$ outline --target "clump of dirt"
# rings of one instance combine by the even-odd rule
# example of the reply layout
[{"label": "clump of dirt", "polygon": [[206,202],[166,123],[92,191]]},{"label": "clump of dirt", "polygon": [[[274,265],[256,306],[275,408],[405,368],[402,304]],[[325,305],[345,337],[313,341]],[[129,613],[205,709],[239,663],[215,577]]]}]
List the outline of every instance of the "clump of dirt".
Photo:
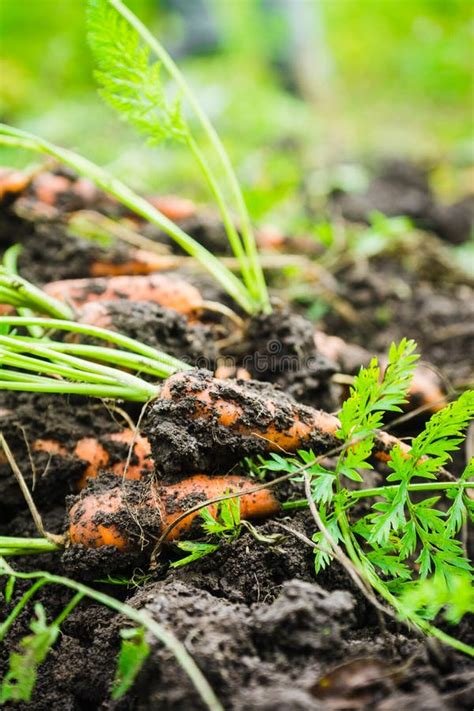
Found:
[{"label": "clump of dirt", "polygon": [[242,365],[251,373],[252,377],[258,380],[275,383],[300,402],[330,411],[335,408],[336,402],[330,379],[337,370],[337,365],[318,352],[314,339],[314,324],[285,307],[276,307],[270,315],[257,315],[251,319],[246,336],[246,353],[242,360]]},{"label": "clump of dirt", "polygon": [[338,191],[331,196],[331,206],[339,211],[346,219],[357,222],[368,222],[372,211],[378,211],[388,216],[405,216],[411,218],[417,227],[437,233],[441,238],[454,244],[460,244],[469,239],[473,223],[474,205],[474,195],[470,195],[452,205],[444,205],[438,202],[429,184],[429,171],[420,166],[404,160],[389,160],[380,166],[377,176],[373,179],[365,194],[349,194]]},{"label": "clump of dirt", "polygon": [[184,316],[175,311],[163,308],[154,303],[119,300],[114,302],[105,302],[104,304],[114,330],[165,352],[193,366],[201,367],[203,365],[212,370],[215,366],[217,355],[217,349],[213,341],[213,335],[211,329],[201,324],[190,324]]},{"label": "clump of dirt", "polygon": [[[204,472],[214,474],[225,474],[244,458],[268,452],[268,435],[269,428],[286,437],[297,419],[303,423],[312,421],[313,412],[270,384],[244,380],[228,381],[215,379],[209,370],[190,371],[169,383],[170,397],[161,397],[154,401],[148,409],[143,429],[150,442],[158,476],[174,478],[195,472]],[[326,451],[336,442],[333,435],[314,431],[308,434],[307,446],[317,452]],[[230,427],[220,424],[220,408],[211,406],[215,401],[229,403],[236,416]],[[197,396],[203,392],[208,393],[209,411],[203,414],[202,405]]]}]

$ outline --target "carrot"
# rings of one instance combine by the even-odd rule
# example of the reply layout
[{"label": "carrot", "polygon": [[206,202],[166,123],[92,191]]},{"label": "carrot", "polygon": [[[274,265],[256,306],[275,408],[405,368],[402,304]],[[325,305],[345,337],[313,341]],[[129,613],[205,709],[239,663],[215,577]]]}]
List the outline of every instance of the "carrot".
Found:
[{"label": "carrot", "polygon": [[[131,496],[125,487],[113,487],[97,493],[93,492],[84,494],[72,507],[69,513],[69,538],[72,544],[95,548],[105,546],[112,546],[122,551],[139,550],[140,540],[133,534],[134,524],[137,520],[142,522],[149,521],[155,536],[165,530],[167,526],[194,504],[228,493],[238,493],[254,487],[255,481],[236,476],[209,476],[198,474],[172,485],[152,486],[145,497]],[[265,518],[276,514],[280,509],[277,499],[268,488],[257,492],[240,496],[241,514],[242,519]],[[169,533],[166,540],[171,541],[181,538],[189,533],[193,522],[200,512],[196,511],[185,518]]]},{"label": "carrot", "polygon": [[125,275],[131,276],[138,275],[148,275],[154,272],[161,271],[167,271],[175,265],[176,261],[176,257],[169,257],[165,255],[159,255],[147,250],[130,248],[129,258],[122,262],[118,262],[103,260],[97,260],[92,263],[89,268],[90,276],[95,277],[120,276]]},{"label": "carrot", "polygon": [[187,282],[175,276],[160,274],[129,276],[118,276],[107,278],[94,278],[63,280],[49,283],[44,286],[46,293],[68,303],[77,308],[94,301],[110,301],[122,299],[137,301],[149,301],[177,311],[191,317],[202,309],[203,300],[198,290]]},{"label": "carrot", "polygon": [[[77,491],[83,489],[86,485],[89,479],[97,477],[100,470],[102,469],[130,480],[136,480],[141,478],[144,472],[152,471],[154,466],[151,457],[151,450],[149,442],[144,436],[135,433],[130,429],[126,428],[118,432],[104,435],[101,442],[93,437],[86,437],[79,440],[73,450],[72,455],[84,461],[87,465],[81,477],[76,484]],[[31,446],[33,451],[39,451],[66,457],[69,452],[68,448],[56,440],[48,439],[36,439]],[[109,443],[120,443],[129,446],[134,442],[129,464],[125,472],[126,457],[117,461],[111,461],[111,450],[113,450]]]},{"label": "carrot", "polygon": [[[188,399],[188,413],[191,418],[200,418],[221,426],[244,437],[256,435],[266,442],[268,451],[280,450],[293,451],[312,441],[315,433],[333,438],[339,426],[339,419],[323,411],[300,405],[289,398],[285,398],[277,391],[262,391],[252,383],[246,388],[243,383],[226,381],[211,377],[203,371],[188,371],[178,373],[168,378],[161,391],[161,399],[172,400]],[[256,418],[249,417],[251,410],[256,414]]]},{"label": "carrot", "polygon": [[179,222],[194,216],[196,213],[196,205],[190,200],[173,195],[168,195],[164,196],[148,196],[148,201],[170,220]]},{"label": "carrot", "polygon": [[52,206],[56,205],[59,195],[70,191],[71,187],[72,181],[64,176],[51,173],[43,173],[34,178],[33,185],[34,193],[38,200]]},{"label": "carrot", "polygon": [[[291,453],[301,449],[311,449],[319,456],[341,446],[342,442],[336,435],[341,423],[336,416],[299,404],[279,391],[261,383],[219,380],[207,371],[194,370],[176,374],[165,380],[160,397],[154,403],[150,414],[147,434],[151,444],[157,472],[166,478],[179,476],[185,471],[219,472],[224,467],[230,468],[244,458],[272,452]],[[410,448],[391,435],[376,431],[373,457],[383,462],[387,462],[394,446],[399,444],[405,452]]]},{"label": "carrot", "polygon": [[0,168],[0,201],[3,201],[4,198],[9,195],[16,195],[22,193],[28,186],[31,181],[31,175],[15,170],[4,168]]}]

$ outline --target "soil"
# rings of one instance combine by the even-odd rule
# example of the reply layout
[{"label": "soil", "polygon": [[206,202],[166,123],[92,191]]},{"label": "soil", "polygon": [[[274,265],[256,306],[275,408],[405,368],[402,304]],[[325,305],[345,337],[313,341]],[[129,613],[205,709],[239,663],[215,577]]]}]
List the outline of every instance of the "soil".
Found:
[{"label": "soil", "polygon": [[[469,658],[421,637],[389,618],[382,626],[380,618],[337,563],[315,576],[312,549],[296,536],[314,534],[314,525],[308,511],[298,511],[255,525],[259,535],[284,534],[285,539],[273,544],[260,542],[248,531],[213,554],[181,569],[168,564],[183,555],[173,544],[165,547],[154,570],[149,571],[147,551],[117,555],[104,549],[69,548],[64,553],[14,559],[22,570],[42,569],[81,580],[148,613],[168,628],[184,643],[227,711],[335,711],[341,709],[452,711],[472,708],[474,669]],[[365,263],[346,264],[337,275],[343,294],[359,316],[355,324],[334,310],[325,315],[324,330],[376,353],[382,352],[393,338],[416,337],[423,355],[457,386],[473,377],[473,283],[450,267],[449,259],[438,238],[422,233],[424,249],[397,248]],[[119,631],[131,623],[103,606],[84,599],[65,621],[57,642],[40,668],[31,705],[6,703],[4,709],[50,711],[141,711],[203,708],[196,692],[170,652],[150,638],[151,654],[129,692],[119,701],[111,701],[110,694],[120,642]],[[78,397],[4,393],[0,395],[1,429],[31,489],[48,531],[60,534],[67,524],[66,511],[77,501],[75,485],[87,465],[73,453],[81,438],[94,436],[107,448],[112,462],[126,455],[127,447],[106,437],[124,426],[124,414],[137,421],[141,407],[123,403],[120,410]],[[263,435],[271,417],[265,405],[270,397],[280,413],[276,427],[283,433],[295,408],[304,419],[307,405],[331,409],[336,403],[331,377],[337,367],[314,350],[312,326],[295,313],[281,308],[272,317],[255,319],[242,342],[225,350],[256,379],[231,381],[211,388],[208,370],[192,371],[198,389],[211,389],[211,401],[226,396],[243,408],[238,425]],[[119,216],[120,210],[100,195],[87,193],[67,170],[59,172],[69,181],[51,206],[58,212],[43,219],[21,216],[12,199],[0,212],[0,245],[22,242],[21,273],[41,284],[52,279],[86,276],[101,247],[66,235],[64,213],[86,206]],[[154,402],[145,416],[145,429],[151,439],[157,475],[165,482],[196,470],[223,474],[232,470],[242,458],[264,451],[261,437],[224,431],[215,417],[206,427],[193,418],[193,397]],[[212,365],[219,357],[218,329],[187,322],[183,316],[149,305],[122,301],[113,308],[113,324],[128,334],[194,363],[203,353]],[[6,462],[0,457],[0,535],[35,536],[34,525]],[[128,506],[121,507],[122,524],[138,539],[145,528],[156,538],[160,522],[146,504],[150,481],[120,483]],[[28,604],[0,647],[0,678],[6,669],[9,655],[27,632],[33,609]],[[72,595],[60,586],[45,586],[34,597],[44,605],[49,621],[60,613]],[[399,175],[400,197],[405,190],[407,201],[426,194],[425,183]],[[82,504],[90,493],[108,491],[118,480],[104,472],[79,496]],[[31,444],[40,439],[55,439],[66,451],[66,455],[35,451]],[[466,642],[474,643],[472,619],[467,618],[454,632]],[[7,613],[28,587],[18,580]],[[104,582],[109,575],[134,579],[129,586]],[[214,242],[216,233],[203,227],[202,241]],[[277,492],[282,499],[290,493],[288,484]],[[112,523],[104,513],[94,525]],[[23,197],[37,200],[33,188]],[[407,423],[402,434],[414,434]]]},{"label": "soil", "polygon": [[108,327],[121,333],[165,352],[193,366],[203,364],[210,368],[214,368],[217,360],[218,351],[213,339],[213,334],[210,328],[202,324],[192,324],[182,315],[170,309],[163,308],[156,304],[150,303],[119,300],[111,302],[102,302],[110,322]]},{"label": "soil", "polygon": [[454,387],[474,381],[474,281],[466,274],[461,274],[449,261],[449,255],[432,236],[421,233],[413,243],[401,245],[393,251],[356,264],[351,263],[339,272],[338,278],[343,287],[343,295],[357,313],[357,322],[344,318],[339,311],[332,311],[323,318],[323,327],[327,332],[342,335],[345,339],[380,353],[386,352],[390,343],[410,334],[416,339],[423,358],[440,368],[443,375]]},{"label": "soil", "polygon": [[389,216],[405,216],[411,218],[417,227],[434,232],[443,239],[453,244],[461,244],[469,239],[473,225],[474,213],[474,194],[468,195],[453,204],[444,204],[438,201],[429,184],[429,170],[404,160],[389,160],[382,163],[376,170],[376,174],[365,193],[361,194],[349,194],[338,191],[332,195],[331,206],[347,219],[356,222],[368,222],[372,211],[377,211]]}]

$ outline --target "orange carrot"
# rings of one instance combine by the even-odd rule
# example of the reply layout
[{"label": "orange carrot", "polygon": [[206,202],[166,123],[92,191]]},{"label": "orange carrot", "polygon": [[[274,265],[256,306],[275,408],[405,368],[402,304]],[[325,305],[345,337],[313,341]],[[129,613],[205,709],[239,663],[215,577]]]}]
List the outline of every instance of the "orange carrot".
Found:
[{"label": "orange carrot", "polygon": [[177,311],[187,316],[193,316],[201,310],[203,302],[201,295],[197,289],[186,281],[175,276],[160,274],[129,276],[118,276],[107,278],[91,278],[66,280],[51,282],[44,287],[46,293],[70,304],[76,308],[93,301],[110,301],[123,299],[137,301],[149,301]]},{"label": "orange carrot", "polygon": [[129,248],[129,258],[123,262],[116,262],[104,260],[97,260],[92,263],[89,268],[90,274],[93,277],[148,275],[154,272],[162,271],[166,271],[173,267],[176,263],[176,258],[164,255],[159,255],[147,250]]},{"label": "orange carrot", "polygon": [[16,195],[22,193],[28,186],[31,181],[31,175],[16,170],[4,168],[0,168],[0,202],[8,195]]},{"label": "orange carrot", "polygon": [[34,191],[36,196],[40,201],[53,206],[56,204],[59,195],[70,190],[72,181],[64,176],[58,175],[51,173],[42,173],[36,177],[33,183]]},{"label": "orange carrot", "polygon": [[[166,380],[161,392],[161,398],[165,400],[179,400],[186,397],[189,402],[189,418],[201,418],[222,426],[243,436],[255,435],[266,441],[268,451],[279,450],[294,451],[311,441],[316,431],[332,438],[339,427],[339,421],[336,417],[325,412],[301,405],[288,399],[283,400],[280,392],[276,391],[269,394],[253,387],[206,376],[202,372],[190,371],[177,373]],[[250,409],[258,415],[261,424],[251,423],[247,417]]]},{"label": "orange carrot", "polygon": [[[238,493],[254,487],[256,483],[251,480],[236,476],[211,477],[199,474],[183,480],[176,484],[149,488],[147,497],[139,499],[128,497],[128,491],[123,487],[114,487],[101,492],[82,495],[69,512],[69,538],[72,544],[95,548],[105,546],[112,546],[122,551],[139,550],[139,540],[131,534],[134,520],[150,520],[150,516],[155,512],[156,520],[152,523],[154,532],[162,531],[180,515],[197,503],[228,493]],[[264,518],[274,515],[280,510],[278,500],[268,488],[257,492],[240,496],[242,519]],[[169,534],[166,540],[171,541],[181,538],[188,533],[198,512],[193,512],[179,523]]]},{"label": "orange carrot", "polygon": [[146,199],[169,219],[173,221],[181,221],[189,218],[195,215],[196,211],[196,205],[190,200],[173,195],[168,195],[164,196],[150,196]]},{"label": "orange carrot", "polygon": [[[157,470],[167,476],[178,476],[185,470],[216,472],[224,465],[230,468],[244,457],[272,452],[291,453],[301,449],[312,449],[318,456],[338,448],[343,444],[336,434],[340,427],[340,421],[336,416],[297,403],[280,392],[265,388],[253,382],[219,380],[206,371],[195,370],[170,376],[163,385],[161,396],[153,405],[154,411],[148,432]],[[381,431],[376,431],[373,456],[384,463],[390,459],[390,453],[395,445],[400,445],[403,451],[408,452],[410,448],[396,438]],[[181,449],[176,449],[176,441],[180,442]]]},{"label": "orange carrot", "polygon": [[[80,490],[85,487],[89,479],[97,477],[100,470],[102,469],[130,480],[136,480],[141,478],[144,472],[152,471],[154,466],[151,456],[151,450],[149,442],[144,436],[135,433],[130,429],[126,428],[121,431],[104,435],[101,442],[92,436],[79,439],[71,455],[85,461],[87,465],[81,477],[76,484],[76,489]],[[69,454],[68,447],[55,440],[49,439],[38,439],[33,442],[32,451],[41,451],[65,457]],[[134,442],[129,464],[125,472],[126,457],[111,463],[111,450],[114,450],[108,443],[122,443],[128,447]]]}]

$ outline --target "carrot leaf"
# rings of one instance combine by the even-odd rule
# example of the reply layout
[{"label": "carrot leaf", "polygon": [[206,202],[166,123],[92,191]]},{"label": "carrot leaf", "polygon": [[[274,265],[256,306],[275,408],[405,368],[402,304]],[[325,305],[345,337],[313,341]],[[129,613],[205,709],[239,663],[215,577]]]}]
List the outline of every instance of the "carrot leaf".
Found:
[{"label": "carrot leaf", "polygon": [[121,698],[131,687],[144,664],[150,653],[150,647],[145,637],[145,630],[142,628],[128,628],[120,630],[121,641],[121,645],[117,663],[117,667],[112,688],[111,696],[113,700]]}]

